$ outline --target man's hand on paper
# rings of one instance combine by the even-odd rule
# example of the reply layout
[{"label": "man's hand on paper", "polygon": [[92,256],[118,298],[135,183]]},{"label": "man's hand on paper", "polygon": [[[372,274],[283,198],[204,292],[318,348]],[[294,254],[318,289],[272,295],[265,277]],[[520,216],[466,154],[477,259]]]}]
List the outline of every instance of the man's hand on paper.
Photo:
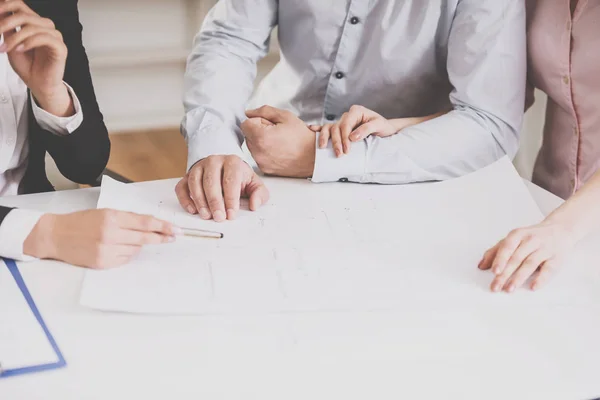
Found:
[{"label": "man's hand on paper", "polygon": [[308,178],[312,176],[315,163],[315,134],[307,127],[305,123],[291,112],[268,106],[264,106],[258,109],[247,111],[248,119],[240,126],[246,139],[249,150],[261,170],[266,174],[284,177],[301,178]]},{"label": "man's hand on paper", "polygon": [[250,210],[255,211],[269,200],[269,192],[262,180],[247,163],[237,156],[233,155],[214,155],[206,158],[195,164],[181,181],[177,185],[175,190],[179,201],[183,208],[191,214],[199,214],[202,219],[206,220],[213,219],[217,222],[222,222],[228,219],[233,220],[240,208],[240,200],[242,196],[249,198],[249,204]]},{"label": "man's hand on paper", "polygon": [[512,292],[530,280],[529,286],[531,290],[536,290],[542,287],[556,272],[563,264],[564,257],[575,247],[577,240],[572,232],[560,223],[556,223],[547,220],[537,225],[513,231],[508,236],[486,252],[479,265],[480,270],[491,270],[496,276],[491,285],[492,291],[497,292],[501,291]]},{"label": "man's hand on paper", "polygon": [[159,220],[153,217],[112,210],[90,210],[63,215],[46,214],[42,216],[23,245],[24,254],[37,258],[60,260],[74,265],[96,269],[104,269],[120,266],[128,263],[140,252],[143,246],[167,243],[174,241],[176,236],[181,234],[180,229],[167,222]]}]

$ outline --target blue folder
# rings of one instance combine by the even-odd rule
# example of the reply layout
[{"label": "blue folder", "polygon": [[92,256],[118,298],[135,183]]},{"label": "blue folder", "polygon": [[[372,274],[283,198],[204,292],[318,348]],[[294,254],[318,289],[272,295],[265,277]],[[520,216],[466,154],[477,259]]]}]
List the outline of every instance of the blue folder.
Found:
[{"label": "blue folder", "polygon": [[28,289],[15,262],[11,260],[2,259],[8,268],[16,283],[24,297],[33,314],[43,330],[47,338],[57,357],[58,361],[59,362],[42,365],[24,367],[16,369],[0,370],[0,379],[15,376],[40,372],[66,367],[67,364],[55,340],[46,325]]}]

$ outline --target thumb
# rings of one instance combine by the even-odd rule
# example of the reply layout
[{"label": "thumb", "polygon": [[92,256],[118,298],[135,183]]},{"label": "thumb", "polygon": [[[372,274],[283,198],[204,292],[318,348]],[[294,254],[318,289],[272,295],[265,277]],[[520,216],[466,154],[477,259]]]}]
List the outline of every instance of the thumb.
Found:
[{"label": "thumb", "polygon": [[254,136],[261,133],[266,127],[273,126],[271,122],[266,120],[262,118],[249,118],[243,122],[240,127],[244,136],[246,137],[250,136]]},{"label": "thumb", "polygon": [[378,126],[377,121],[372,121],[362,125],[353,131],[350,135],[351,141],[356,142],[364,139],[372,134],[376,133],[378,130]]},{"label": "thumb", "polygon": [[273,124],[278,124],[283,122],[286,120],[287,114],[285,111],[266,105],[254,110],[247,110],[246,114],[248,118],[262,118],[268,121]]},{"label": "thumb", "polygon": [[265,185],[262,180],[258,175],[254,173],[252,179],[245,189],[245,193],[249,200],[249,206],[251,211],[255,211],[263,205],[267,203],[270,197],[269,191]]}]

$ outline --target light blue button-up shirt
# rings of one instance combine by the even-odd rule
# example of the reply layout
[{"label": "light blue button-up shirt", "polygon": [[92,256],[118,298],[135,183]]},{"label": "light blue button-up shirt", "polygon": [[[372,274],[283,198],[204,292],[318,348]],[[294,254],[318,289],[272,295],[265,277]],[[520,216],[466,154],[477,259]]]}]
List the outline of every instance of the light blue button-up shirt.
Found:
[{"label": "light blue button-up shirt", "polygon": [[[487,165],[507,154],[515,155],[523,117],[526,64],[525,6],[522,0],[220,0],[209,14],[197,38],[186,70],[184,99],[186,114],[181,127],[189,146],[189,166],[210,155],[242,154],[243,137],[239,128],[246,108],[266,104],[292,111],[307,123],[323,123],[337,119],[354,104],[362,105],[390,118],[424,116],[451,108],[448,114],[386,138],[371,137],[353,145],[350,154],[337,159],[331,147],[317,150],[313,182],[348,180],[356,182],[401,183],[442,180],[459,176]],[[260,85],[250,103],[257,63],[268,51],[270,34],[277,25],[282,60]]]}]

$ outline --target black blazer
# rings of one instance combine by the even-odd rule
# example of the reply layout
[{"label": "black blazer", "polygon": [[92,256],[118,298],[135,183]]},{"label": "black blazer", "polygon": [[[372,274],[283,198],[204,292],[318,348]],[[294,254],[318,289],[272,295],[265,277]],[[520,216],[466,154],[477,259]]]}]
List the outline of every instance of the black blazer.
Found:
[{"label": "black blazer", "polygon": [[[107,130],[97,103],[90,72],[88,59],[82,41],[82,27],[79,20],[78,0],[24,0],[28,5],[41,16],[51,19],[62,34],[68,51],[64,80],[73,88],[81,104],[84,118],[79,128],[67,136],[57,136],[41,129],[34,117],[29,103],[29,152],[28,165],[25,176],[18,191],[23,194],[52,191],[54,189],[48,180],[45,168],[45,156],[47,151],[55,161],[61,173],[67,178],[75,182],[83,184],[93,183],[102,173],[108,161],[110,150],[110,143]],[[0,206],[0,224],[12,209]]]}]

